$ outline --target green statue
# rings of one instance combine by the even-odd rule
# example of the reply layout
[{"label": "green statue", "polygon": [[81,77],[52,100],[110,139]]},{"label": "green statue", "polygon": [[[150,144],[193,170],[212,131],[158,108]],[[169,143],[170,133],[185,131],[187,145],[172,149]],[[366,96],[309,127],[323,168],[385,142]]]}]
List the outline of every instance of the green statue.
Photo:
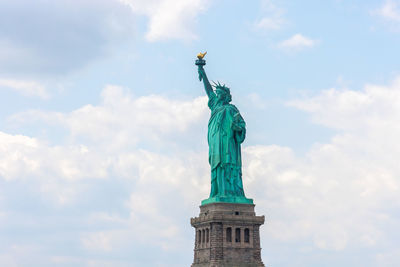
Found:
[{"label": "green statue", "polygon": [[208,128],[209,161],[211,168],[211,190],[210,197],[202,201],[202,205],[214,202],[247,203],[253,203],[252,199],[247,199],[244,194],[242,176],[241,143],[245,140],[246,130],[246,124],[239,111],[234,105],[230,104],[232,99],[229,88],[219,83],[214,83],[215,93],[208,79],[204,69],[205,62],[204,57],[206,53],[199,53],[196,63],[198,67],[199,80],[203,81],[206,93],[208,97],[208,106],[211,111],[211,116],[209,120]]}]

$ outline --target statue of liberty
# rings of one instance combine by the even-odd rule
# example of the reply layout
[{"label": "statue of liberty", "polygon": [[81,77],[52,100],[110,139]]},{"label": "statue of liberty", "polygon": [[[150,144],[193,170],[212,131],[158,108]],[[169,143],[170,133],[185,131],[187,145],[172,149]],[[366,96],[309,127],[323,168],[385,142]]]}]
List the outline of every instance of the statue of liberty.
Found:
[{"label": "statue of liberty", "polygon": [[244,194],[242,176],[241,143],[245,140],[246,130],[246,124],[239,111],[234,105],[230,104],[232,98],[228,87],[219,83],[214,83],[215,91],[213,89],[208,79],[204,69],[205,61],[203,58],[205,54],[200,53],[196,62],[198,68],[199,80],[203,82],[206,93],[208,97],[208,106],[212,112],[208,124],[209,163],[211,167],[211,190],[209,199],[203,200],[201,204],[206,204],[214,202],[247,203],[253,203],[252,199],[247,199]]}]

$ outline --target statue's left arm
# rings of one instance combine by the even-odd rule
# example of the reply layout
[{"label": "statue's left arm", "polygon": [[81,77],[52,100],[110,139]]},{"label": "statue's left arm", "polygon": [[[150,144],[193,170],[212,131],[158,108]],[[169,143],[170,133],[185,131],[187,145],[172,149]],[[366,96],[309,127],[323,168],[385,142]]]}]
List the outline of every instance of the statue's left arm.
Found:
[{"label": "statue's left arm", "polygon": [[240,143],[241,143],[244,141],[246,133],[246,125],[244,120],[238,111],[234,115],[232,125],[232,130],[234,131],[236,140]]}]

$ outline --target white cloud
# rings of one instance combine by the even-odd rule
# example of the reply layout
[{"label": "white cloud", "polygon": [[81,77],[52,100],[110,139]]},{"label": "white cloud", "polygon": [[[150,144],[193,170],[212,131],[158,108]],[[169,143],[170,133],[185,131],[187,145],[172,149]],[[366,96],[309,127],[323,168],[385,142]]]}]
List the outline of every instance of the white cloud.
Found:
[{"label": "white cloud", "polygon": [[[102,93],[102,103],[97,106],[88,105],[69,113],[33,111],[24,112],[11,117],[10,121],[16,121],[20,124],[27,123],[46,123],[65,128],[70,134],[70,144],[53,145],[25,136],[15,136],[4,133],[0,133],[0,176],[8,180],[24,179],[28,176],[40,177],[40,191],[52,195],[59,204],[69,203],[74,200],[81,191],[73,185],[83,179],[104,179],[112,175],[120,177],[133,178],[144,184],[164,184],[180,186],[183,178],[188,182],[187,177],[197,177],[192,172],[197,172],[202,169],[206,161],[190,170],[182,166],[195,165],[191,160],[198,159],[197,153],[186,151],[183,158],[172,157],[152,152],[159,149],[180,151],[180,147],[193,138],[199,139],[198,122],[203,121],[206,126],[206,114],[207,110],[206,99],[202,97],[189,101],[177,101],[154,95],[135,98],[117,86],[107,86]],[[197,183],[196,179],[192,178],[189,183]],[[186,195],[191,199],[191,194]]]},{"label": "white cloud", "polygon": [[385,19],[391,21],[399,22],[400,20],[400,13],[399,2],[397,1],[391,0],[387,0],[382,7],[375,11],[374,13],[378,14],[379,15]]},{"label": "white cloud", "polygon": [[6,88],[11,89],[26,96],[36,96],[45,99],[47,99],[49,96],[45,86],[37,82],[33,81],[25,81],[9,79],[0,79],[0,89],[2,88]]},{"label": "white cloud", "polygon": [[262,18],[255,22],[255,24],[254,24],[257,29],[269,31],[270,30],[278,30],[280,29],[288,23],[284,17],[285,10],[275,5],[272,1],[268,0],[264,1],[262,1],[262,10],[264,14]]},{"label": "white cloud", "polygon": [[70,1],[63,0],[55,1],[43,1],[35,2],[20,0],[13,1],[0,1],[0,11],[1,23],[6,26],[0,28],[0,72],[9,75],[27,75],[37,74],[46,75],[57,73],[65,74],[69,72],[86,66],[90,62],[100,56],[104,58],[109,51],[110,46],[116,46],[131,41],[134,36],[134,24],[131,12],[118,2],[105,0],[91,1],[75,1],[72,5]]},{"label": "white cloud", "polygon": [[318,96],[302,100],[297,100],[289,102],[290,105],[306,111],[312,113],[312,119],[316,122],[332,128],[342,130],[346,129],[347,131],[357,129],[363,130],[376,128],[375,131],[389,130],[390,129],[385,127],[391,127],[389,133],[398,131],[398,127],[396,121],[400,119],[400,109],[399,105],[400,101],[399,91],[400,85],[400,78],[396,78],[390,86],[368,85],[361,91],[350,90],[346,89],[338,90],[333,88],[324,91]]},{"label": "white cloud", "polygon": [[206,121],[206,115],[207,110],[206,97],[201,97],[197,98],[192,101],[184,101],[172,100],[161,96],[153,95],[134,98],[122,87],[109,85],[105,87],[101,94],[102,98],[102,102],[99,106],[87,105],[75,110],[70,113],[44,112],[36,110],[29,111],[14,115],[9,120],[21,123],[31,123],[41,121],[57,125],[61,125],[69,130],[72,137],[77,138],[85,138],[86,142],[104,142],[115,148],[124,147],[127,145],[136,146],[139,141],[148,140],[156,144],[165,144],[164,140],[160,140],[160,136],[168,136],[175,139],[177,133],[181,133],[186,131],[200,120]]},{"label": "white cloud", "polygon": [[102,163],[103,167],[94,167],[96,163],[90,164],[88,160],[88,156],[96,157],[94,151],[88,151],[87,148],[81,145],[50,146],[45,143],[40,141],[35,138],[19,135],[12,135],[0,132],[0,163],[0,176],[4,179],[8,180],[23,179],[32,175],[39,177],[44,181],[50,177],[61,177],[67,180],[72,180],[91,177],[104,177],[105,173],[106,159],[102,162],[98,161],[98,163]]},{"label": "white cloud", "polygon": [[22,174],[24,172],[30,173],[38,168],[38,162],[33,158],[25,156],[38,148],[38,141],[35,139],[20,135],[15,135],[15,136],[0,132],[0,154],[1,158],[0,165],[0,175],[2,178],[7,180]]},{"label": "white cloud", "polygon": [[[57,145],[47,143],[36,138],[0,133],[0,178],[10,182],[9,188],[14,183],[30,183],[19,195],[34,195],[33,206],[42,200],[53,208],[60,209],[71,206],[81,210],[89,202],[94,201],[96,208],[88,207],[82,216],[69,216],[67,220],[74,220],[73,224],[82,228],[73,230],[78,236],[70,235],[64,238],[80,245],[74,249],[86,250],[92,253],[117,253],[128,249],[132,258],[127,266],[140,266],[144,264],[134,257],[143,246],[151,247],[155,251],[168,251],[169,255],[179,254],[193,242],[186,238],[181,226],[182,212],[189,217],[199,201],[207,195],[208,176],[206,148],[199,150],[194,146],[190,149],[182,149],[188,141],[186,136],[206,142],[206,133],[198,131],[198,124],[207,125],[207,105],[204,97],[186,101],[173,100],[158,96],[134,97],[122,88],[115,86],[108,86],[103,90],[101,104],[94,106],[86,106],[69,113],[33,111],[19,114],[10,119],[19,119],[19,123],[42,123],[55,124],[69,131],[69,138]],[[16,226],[22,229],[41,228],[41,218],[31,215],[28,225]],[[70,259],[62,255],[52,255],[52,260],[72,262],[83,262],[89,259]],[[99,209],[104,198],[109,205],[119,209],[111,212]],[[54,218],[45,218],[46,225],[55,225]],[[8,218],[4,225],[9,225],[12,219]],[[49,240],[45,246],[55,246]],[[96,189],[101,188],[102,194],[96,193]],[[98,259],[90,259],[91,262],[99,262]],[[121,267],[122,262],[114,263]],[[114,190],[118,192],[113,198]]]},{"label": "white cloud", "polygon": [[97,232],[99,233],[94,233],[88,234],[84,237],[82,237],[82,243],[85,248],[91,250],[111,251],[112,249],[109,237],[103,232]]},{"label": "white cloud", "polygon": [[168,39],[176,39],[189,40],[196,39],[197,36],[194,32],[193,27],[196,21],[197,16],[202,12],[206,10],[209,4],[210,0],[154,0],[150,1],[136,0],[119,0],[120,2],[129,6],[135,14],[145,15],[149,18],[148,31],[146,35],[147,40],[152,41],[156,41]]},{"label": "white cloud", "polygon": [[389,86],[367,85],[361,91],[328,89],[316,96],[290,102],[289,105],[308,112],[316,123],[338,130],[337,134],[327,143],[314,145],[304,158],[295,157],[291,149],[274,146],[261,146],[249,147],[244,151],[247,167],[245,176],[249,177],[249,187],[255,194],[259,208],[265,206],[269,207],[271,220],[264,235],[285,241],[296,241],[305,244],[312,243],[317,249],[341,251],[367,247],[377,252],[372,259],[378,255],[379,249],[388,243],[393,245],[397,242],[391,234],[392,228],[400,222],[396,212],[400,204],[400,168],[398,164],[400,127],[400,77]]},{"label": "white cloud", "polygon": [[319,41],[315,40],[305,37],[299,33],[294,35],[288,39],[281,42],[278,46],[282,48],[289,49],[296,49],[309,48],[315,46],[318,42]]},{"label": "white cloud", "polygon": [[285,24],[285,20],[279,17],[263,17],[262,19],[255,23],[256,27],[261,29],[268,30],[277,30],[281,29],[284,24]]}]

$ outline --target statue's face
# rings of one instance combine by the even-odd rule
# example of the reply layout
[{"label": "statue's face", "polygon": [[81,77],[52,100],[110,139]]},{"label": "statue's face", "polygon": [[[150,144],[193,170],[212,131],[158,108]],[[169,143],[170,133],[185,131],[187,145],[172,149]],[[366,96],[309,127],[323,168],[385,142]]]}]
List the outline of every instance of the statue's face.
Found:
[{"label": "statue's face", "polygon": [[225,104],[229,103],[230,102],[230,98],[229,95],[222,91],[219,90],[215,93],[217,94],[217,98],[222,102]]},{"label": "statue's face", "polygon": [[227,97],[226,93],[222,92],[224,91],[217,90],[216,92],[217,96],[218,99],[224,102],[225,102],[225,101]]}]

